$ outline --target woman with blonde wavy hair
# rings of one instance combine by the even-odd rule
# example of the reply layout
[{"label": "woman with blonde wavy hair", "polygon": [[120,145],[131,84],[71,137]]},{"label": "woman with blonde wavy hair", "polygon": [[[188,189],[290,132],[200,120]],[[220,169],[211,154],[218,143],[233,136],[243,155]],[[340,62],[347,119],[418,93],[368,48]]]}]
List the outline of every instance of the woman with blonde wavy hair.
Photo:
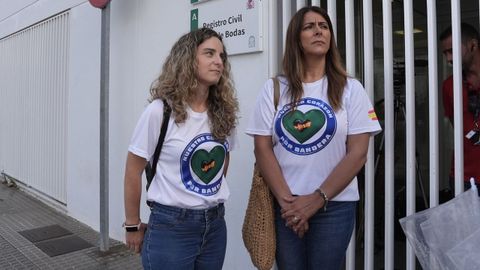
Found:
[{"label": "woman with blonde wavy hair", "polygon": [[[229,189],[225,178],[229,163],[229,154],[236,144],[235,128],[237,124],[238,103],[234,91],[227,54],[220,35],[211,29],[203,28],[183,35],[173,46],[163,66],[162,72],[152,85],[150,103],[146,108],[138,121],[129,145],[125,173],[124,187],[126,243],[131,250],[142,253],[142,262],[145,269],[222,269],[226,246],[226,226],[224,218],[224,203],[229,196]],[[156,168],[156,172],[147,192],[147,200],[151,210],[148,224],[144,224],[140,219],[141,178],[144,168],[153,157],[159,135],[165,107],[172,108],[165,137]]]}]

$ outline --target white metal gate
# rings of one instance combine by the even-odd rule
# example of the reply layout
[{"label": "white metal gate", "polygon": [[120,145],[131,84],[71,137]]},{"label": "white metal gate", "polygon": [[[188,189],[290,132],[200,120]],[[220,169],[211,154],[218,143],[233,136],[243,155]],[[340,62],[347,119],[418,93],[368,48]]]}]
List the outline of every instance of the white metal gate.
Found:
[{"label": "white metal gate", "polygon": [[[433,207],[439,204],[439,193],[440,183],[447,178],[450,156],[444,145],[449,136],[438,136],[445,127],[445,122],[439,112],[439,83],[449,72],[437,47],[438,42],[437,29],[442,30],[452,23],[454,43],[456,36],[459,45],[459,23],[464,19],[469,19],[478,27],[478,1],[474,0],[465,1],[433,0],[418,1],[408,0],[365,0],[361,1],[349,0],[342,1],[328,0],[285,0],[281,1],[269,1],[269,10],[279,10],[278,14],[271,12],[268,41],[285,40],[285,33],[292,13],[306,5],[314,5],[326,8],[334,25],[337,41],[345,56],[347,73],[361,80],[372,101],[382,100],[384,141],[384,154],[380,157],[384,166],[377,171],[374,153],[379,146],[371,140],[368,159],[365,169],[365,187],[360,211],[363,218],[359,233],[363,243],[359,250],[354,235],[347,254],[346,269],[384,269],[391,270],[395,267],[401,269],[415,269],[415,256],[410,246],[405,244],[399,248],[395,240],[396,226],[399,217],[394,214],[399,207],[405,208],[405,216],[416,212],[417,192],[421,195],[423,204]],[[401,136],[395,126],[397,74],[400,65],[402,70],[402,102],[404,118],[404,127]],[[283,42],[269,44],[270,54],[270,76],[275,75],[279,70]],[[463,140],[460,128],[455,134],[455,156],[456,168],[462,168],[463,156]],[[376,253],[376,241],[374,237],[379,229],[383,231],[382,252]],[[456,195],[460,192],[463,170],[456,170]],[[461,101],[455,102],[455,122],[461,123]],[[399,179],[405,191],[405,199],[401,202],[397,202]],[[454,75],[461,79],[461,64],[459,60],[454,66]],[[425,114],[425,122],[421,127],[424,131],[419,133],[418,114]],[[383,216],[381,229],[374,225],[375,219],[378,215]],[[384,205],[380,205],[382,212],[378,211],[379,203],[376,198],[381,192],[384,199]],[[398,153],[404,151],[404,163],[397,160]],[[417,112],[421,101],[427,111]],[[375,189],[379,181],[383,181],[381,190]],[[461,92],[461,82],[454,90]],[[398,137],[404,141],[398,147]],[[465,7],[462,13],[460,1]],[[438,77],[439,70],[443,78]],[[421,177],[423,169],[425,177]],[[375,175],[381,173],[381,178]],[[418,32],[423,34],[414,36]],[[417,29],[420,24],[422,29]],[[423,161],[423,166],[418,165]]]},{"label": "white metal gate", "polygon": [[5,169],[5,173],[21,181],[26,185],[62,203],[66,204],[66,147],[68,78],[69,20],[69,13],[65,12],[6,37],[0,40],[0,128],[1,132],[0,147],[0,166]]}]

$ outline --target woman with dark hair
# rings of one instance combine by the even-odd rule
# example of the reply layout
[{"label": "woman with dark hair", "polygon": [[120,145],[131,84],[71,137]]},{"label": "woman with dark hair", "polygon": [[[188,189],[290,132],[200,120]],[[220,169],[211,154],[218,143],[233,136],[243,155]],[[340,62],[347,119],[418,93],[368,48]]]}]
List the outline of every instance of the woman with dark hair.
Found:
[{"label": "woman with dark hair", "polygon": [[288,25],[283,63],[284,75],[279,76],[280,94],[277,108],[274,108],[273,80],[267,81],[257,100],[256,106],[246,133],[254,137],[256,161],[264,178],[276,200],[275,218],[277,241],[276,261],[279,269],[340,269],[342,265],[355,222],[356,203],[359,199],[356,175],[365,163],[370,138],[381,130],[372,105],[362,85],[356,80],[348,77],[342,65],[340,55],[336,46],[331,21],[326,11],[318,7],[303,7],[293,17]]},{"label": "woman with dark hair", "polygon": [[[151,102],[140,117],[130,142],[126,163],[124,188],[126,241],[127,246],[136,252],[141,252],[144,269],[222,269],[226,246],[226,227],[224,217],[224,202],[229,196],[229,190],[225,178],[229,162],[229,152],[235,147],[235,128],[237,124],[238,105],[230,75],[230,66],[221,36],[211,29],[203,28],[184,35],[174,45],[163,66],[162,72],[151,88]],[[141,223],[139,211],[142,186],[142,173],[147,163],[151,161],[156,147],[164,114],[164,106],[170,107],[172,111],[167,130],[153,180],[147,192],[147,198],[151,211],[148,225]]]}]

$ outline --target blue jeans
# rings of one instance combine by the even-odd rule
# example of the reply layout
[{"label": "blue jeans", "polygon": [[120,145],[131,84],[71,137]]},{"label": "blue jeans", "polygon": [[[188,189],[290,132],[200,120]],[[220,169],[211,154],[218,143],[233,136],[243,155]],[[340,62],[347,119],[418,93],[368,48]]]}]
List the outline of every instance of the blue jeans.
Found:
[{"label": "blue jeans", "polygon": [[354,228],[357,202],[342,202],[330,201],[326,212],[321,209],[313,216],[309,220],[309,229],[301,240],[290,228],[285,226],[285,220],[281,218],[280,207],[276,203],[275,212],[276,234],[277,238],[276,261],[279,270],[302,270],[306,269],[337,270],[343,266],[346,251]]},{"label": "blue jeans", "polygon": [[226,224],[224,219],[225,209],[223,204],[204,210],[197,210],[185,209],[153,203],[151,206],[151,212],[147,229],[145,235],[142,250],[142,261],[144,269],[182,269],[209,270],[222,269],[225,255],[227,235]]}]

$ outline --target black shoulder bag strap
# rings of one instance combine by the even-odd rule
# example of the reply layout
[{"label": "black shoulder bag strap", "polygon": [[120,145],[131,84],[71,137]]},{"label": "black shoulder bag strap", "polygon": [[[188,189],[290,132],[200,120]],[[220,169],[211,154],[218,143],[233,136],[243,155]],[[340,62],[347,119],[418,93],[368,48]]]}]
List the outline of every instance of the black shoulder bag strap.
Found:
[{"label": "black shoulder bag strap", "polygon": [[145,172],[147,180],[146,190],[148,191],[150,185],[156,173],[156,169],[159,158],[160,153],[162,148],[166,133],[170,116],[171,114],[171,109],[167,102],[163,100],[164,107],[162,124],[161,127],[160,133],[156,147],[153,157],[152,163],[151,165],[149,161],[145,168]]}]

